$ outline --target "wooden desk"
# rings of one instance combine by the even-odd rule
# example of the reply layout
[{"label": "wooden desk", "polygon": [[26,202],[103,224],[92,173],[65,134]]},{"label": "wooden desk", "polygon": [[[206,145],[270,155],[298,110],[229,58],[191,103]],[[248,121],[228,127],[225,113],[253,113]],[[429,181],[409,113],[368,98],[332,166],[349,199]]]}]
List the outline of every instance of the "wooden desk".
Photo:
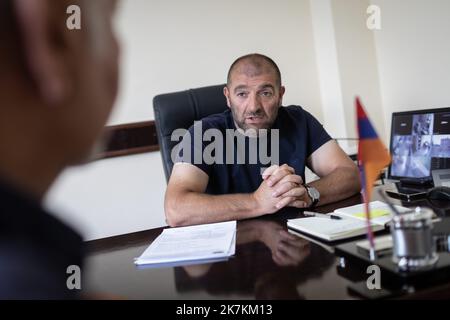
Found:
[{"label": "wooden desk", "polygon": [[[286,210],[277,214],[255,219],[238,222],[236,256],[227,261],[208,265],[154,269],[138,269],[133,263],[133,258],[138,257],[161,232],[163,228],[156,229],[105,239],[87,242],[89,251],[84,270],[84,292],[101,292],[131,299],[294,299],[352,299],[359,298],[348,291],[348,286],[353,282],[338,273],[339,258],[321,246],[307,240],[297,237],[287,240],[286,219],[294,218],[300,215],[297,210]],[[361,203],[360,194],[343,201],[318,208],[319,212],[330,212],[337,208]],[[431,206],[427,202],[402,203],[408,206],[426,205]],[[450,215],[450,210],[437,210],[442,215]],[[450,292],[448,284],[443,284],[443,292]],[[421,295],[430,293],[425,291],[416,293]],[[439,293],[433,292],[439,298]]]}]

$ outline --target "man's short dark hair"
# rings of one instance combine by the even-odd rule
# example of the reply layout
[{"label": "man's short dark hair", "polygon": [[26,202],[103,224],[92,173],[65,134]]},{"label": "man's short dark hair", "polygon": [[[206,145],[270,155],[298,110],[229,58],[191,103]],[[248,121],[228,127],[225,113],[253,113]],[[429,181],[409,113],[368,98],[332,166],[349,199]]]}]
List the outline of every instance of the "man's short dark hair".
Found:
[{"label": "man's short dark hair", "polygon": [[281,78],[281,73],[279,68],[273,60],[267,56],[261,54],[255,53],[250,54],[246,55],[240,57],[233,62],[229,70],[227,78],[227,86],[231,85],[231,76],[233,72],[240,63],[245,61],[246,62],[258,69],[262,69],[265,65],[269,65],[275,72],[277,78],[276,81],[278,86],[281,86],[282,81]]}]

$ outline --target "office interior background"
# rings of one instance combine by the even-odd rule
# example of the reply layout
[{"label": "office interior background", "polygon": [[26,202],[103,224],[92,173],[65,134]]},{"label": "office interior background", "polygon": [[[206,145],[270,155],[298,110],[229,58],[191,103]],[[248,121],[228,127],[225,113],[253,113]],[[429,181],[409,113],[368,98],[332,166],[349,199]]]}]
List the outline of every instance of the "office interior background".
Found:
[{"label": "office interior background", "polygon": [[[317,117],[333,138],[351,138],[356,136],[354,101],[356,95],[360,96],[379,134],[387,145],[390,133],[391,114],[396,111],[448,107],[450,103],[450,41],[450,0],[253,0],[241,1],[189,0],[122,0],[115,20],[122,47],[121,92],[109,125],[154,120],[152,100],[155,95],[199,87],[225,83],[227,70],[236,57],[255,51],[270,56],[279,64],[287,91],[283,103],[300,105]],[[166,225],[163,206],[166,183],[159,151],[96,161],[86,166],[68,169],[53,186],[46,200],[46,206],[58,214],[60,218],[79,230],[87,240],[91,240],[139,231]],[[381,30],[368,30],[366,23],[369,15],[366,8],[376,4],[381,10]],[[354,141],[341,145],[349,152],[355,152]]]}]

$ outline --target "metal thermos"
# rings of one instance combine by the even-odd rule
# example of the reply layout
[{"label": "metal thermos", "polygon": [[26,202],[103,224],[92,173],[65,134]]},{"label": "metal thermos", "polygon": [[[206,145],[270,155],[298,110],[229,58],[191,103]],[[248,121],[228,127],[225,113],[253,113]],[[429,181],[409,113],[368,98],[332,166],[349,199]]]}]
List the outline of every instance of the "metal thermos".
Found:
[{"label": "metal thermos", "polygon": [[418,207],[414,211],[406,213],[395,215],[391,223],[391,230],[393,241],[393,262],[397,264],[400,270],[405,271],[411,271],[431,268],[437,261],[439,256],[436,252],[436,248],[432,233],[433,223],[432,224],[433,211],[427,208]]}]

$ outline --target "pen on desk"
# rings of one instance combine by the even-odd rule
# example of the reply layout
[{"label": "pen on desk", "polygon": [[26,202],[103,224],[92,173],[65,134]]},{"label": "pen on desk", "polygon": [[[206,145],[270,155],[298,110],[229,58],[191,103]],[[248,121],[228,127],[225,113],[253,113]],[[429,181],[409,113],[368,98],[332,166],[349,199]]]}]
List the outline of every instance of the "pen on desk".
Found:
[{"label": "pen on desk", "polygon": [[339,216],[331,214],[324,214],[313,212],[308,211],[304,211],[303,214],[306,216],[314,217],[318,217],[327,218],[335,220],[340,220],[343,219]]}]

